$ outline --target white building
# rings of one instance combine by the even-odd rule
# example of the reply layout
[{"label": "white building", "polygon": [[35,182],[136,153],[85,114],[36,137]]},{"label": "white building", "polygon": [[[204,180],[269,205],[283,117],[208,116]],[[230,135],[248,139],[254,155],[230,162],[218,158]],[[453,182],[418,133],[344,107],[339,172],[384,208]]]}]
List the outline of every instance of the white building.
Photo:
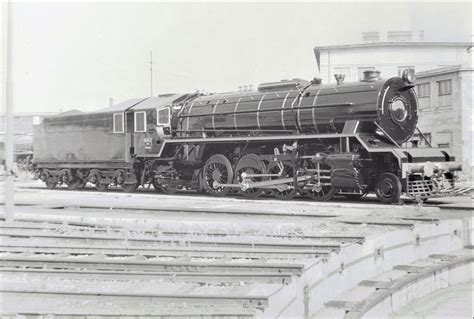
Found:
[{"label": "white building", "polygon": [[[458,65],[430,70],[417,73],[417,92],[419,103],[419,122],[418,126],[434,147],[447,147],[451,149],[457,161],[462,161],[468,166],[472,161],[472,144],[474,123],[472,120],[472,114],[473,70],[472,66],[462,66]],[[416,136],[413,142],[419,146],[424,146],[424,143],[420,137]]]},{"label": "white building", "polygon": [[[425,133],[433,146],[449,148],[458,161],[463,161],[466,166],[472,166],[472,144],[474,123],[472,121],[472,77],[473,71],[471,59],[472,42],[435,42],[411,41],[410,33],[396,34],[398,42],[379,42],[378,32],[364,34],[363,40],[376,42],[345,45],[319,46],[314,48],[318,69],[323,83],[335,82],[334,74],[345,74],[345,81],[357,81],[362,78],[364,70],[379,70],[383,78],[398,76],[405,68],[413,68],[417,74],[417,92],[419,99],[420,107],[418,128]],[[414,136],[413,147],[425,146],[424,141],[418,136]],[[395,40],[394,35],[388,35],[387,40]],[[468,168],[465,172],[470,173]]]},{"label": "white building", "polygon": [[376,42],[372,43],[367,43],[346,45],[320,46],[314,48],[319,74],[324,83],[335,82],[334,78],[334,74],[345,74],[345,81],[356,81],[362,78],[363,71],[368,70],[376,70],[381,71],[381,77],[386,77],[397,76],[403,69],[412,68],[417,72],[429,70],[447,66],[471,64],[471,56],[470,49],[473,43],[467,42],[454,43],[448,42]]}]

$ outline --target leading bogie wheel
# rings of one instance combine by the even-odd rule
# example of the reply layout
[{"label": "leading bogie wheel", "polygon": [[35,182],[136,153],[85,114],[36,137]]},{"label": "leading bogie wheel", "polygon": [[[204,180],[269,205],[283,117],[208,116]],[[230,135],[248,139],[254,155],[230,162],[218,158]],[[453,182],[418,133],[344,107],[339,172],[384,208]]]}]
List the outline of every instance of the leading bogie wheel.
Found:
[{"label": "leading bogie wheel", "polygon": [[387,204],[398,203],[402,192],[402,187],[401,183],[399,179],[395,174],[389,173],[383,173],[379,178],[375,190],[376,195],[380,202]]},{"label": "leading bogie wheel", "polygon": [[227,157],[221,154],[215,154],[210,157],[206,162],[204,166],[203,172],[204,184],[207,192],[213,196],[219,197],[224,196],[230,192],[231,188],[224,186],[219,186],[219,184],[231,184],[233,177],[233,171],[232,166],[230,162]]},{"label": "leading bogie wheel", "polygon": [[[266,174],[266,168],[263,162],[258,155],[254,154],[249,154],[242,157],[237,163],[235,170],[235,183],[241,183],[243,180],[242,173],[251,174]],[[239,194],[240,194],[249,199],[253,199],[257,198],[264,193],[265,189],[261,188],[250,187],[245,190],[239,189]],[[266,177],[251,177],[246,179],[249,183],[255,182],[259,182],[267,179]]]}]

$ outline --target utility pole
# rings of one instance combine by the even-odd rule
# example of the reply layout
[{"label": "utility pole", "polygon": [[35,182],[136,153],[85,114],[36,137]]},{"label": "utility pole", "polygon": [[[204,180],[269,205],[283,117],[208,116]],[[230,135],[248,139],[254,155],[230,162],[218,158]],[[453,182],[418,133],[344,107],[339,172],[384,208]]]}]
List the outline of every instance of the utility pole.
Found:
[{"label": "utility pole", "polygon": [[12,125],[13,119],[13,97],[12,68],[13,63],[12,58],[12,3],[8,1],[3,3],[2,12],[3,10],[3,61],[2,61],[4,73],[3,94],[3,103],[5,130],[4,150],[5,158],[5,178],[4,187],[5,191],[4,195],[5,221],[10,222],[14,221],[14,169],[13,171],[14,157],[13,129]]},{"label": "utility pole", "polygon": [[153,53],[154,52],[150,51],[150,69],[149,67],[150,73],[150,96],[153,96]]}]

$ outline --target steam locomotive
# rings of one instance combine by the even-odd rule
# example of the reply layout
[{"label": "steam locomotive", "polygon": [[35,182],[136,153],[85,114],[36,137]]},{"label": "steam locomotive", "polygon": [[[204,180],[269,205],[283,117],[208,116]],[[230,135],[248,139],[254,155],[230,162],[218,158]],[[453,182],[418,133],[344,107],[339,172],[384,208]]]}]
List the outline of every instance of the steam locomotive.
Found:
[{"label": "steam locomotive", "polygon": [[418,108],[414,86],[415,78],[413,70],[405,70],[402,76],[382,79],[379,71],[365,71],[363,80],[345,84],[343,75],[336,75],[337,83],[324,85],[317,78],[310,82],[298,79],[260,84],[256,90],[207,95],[197,93],[183,94],[167,94],[141,99],[132,99],[99,111],[90,113],[68,112],[46,118],[34,128],[34,165],[36,174],[50,189],[65,183],[70,189],[82,189],[89,182],[102,191],[112,185],[132,193],[139,187],[153,187],[159,192],[172,193],[182,189],[192,189],[216,196],[238,193],[247,198],[256,198],[263,194],[269,194],[279,199],[290,199],[299,194],[318,201],[327,201],[338,193],[354,200],[372,191],[382,203],[397,203],[403,194],[418,200],[449,194],[454,190],[455,172],[462,168],[444,148],[405,148],[401,146],[417,132]]}]

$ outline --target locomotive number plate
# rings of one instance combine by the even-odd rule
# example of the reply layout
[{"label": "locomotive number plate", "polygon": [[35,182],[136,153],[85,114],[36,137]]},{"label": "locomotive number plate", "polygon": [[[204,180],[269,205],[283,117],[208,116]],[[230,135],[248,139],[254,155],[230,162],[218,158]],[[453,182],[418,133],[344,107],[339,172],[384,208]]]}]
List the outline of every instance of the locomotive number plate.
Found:
[{"label": "locomotive number plate", "polygon": [[145,149],[151,149],[152,147],[152,139],[151,137],[148,137],[144,138],[144,143]]}]

